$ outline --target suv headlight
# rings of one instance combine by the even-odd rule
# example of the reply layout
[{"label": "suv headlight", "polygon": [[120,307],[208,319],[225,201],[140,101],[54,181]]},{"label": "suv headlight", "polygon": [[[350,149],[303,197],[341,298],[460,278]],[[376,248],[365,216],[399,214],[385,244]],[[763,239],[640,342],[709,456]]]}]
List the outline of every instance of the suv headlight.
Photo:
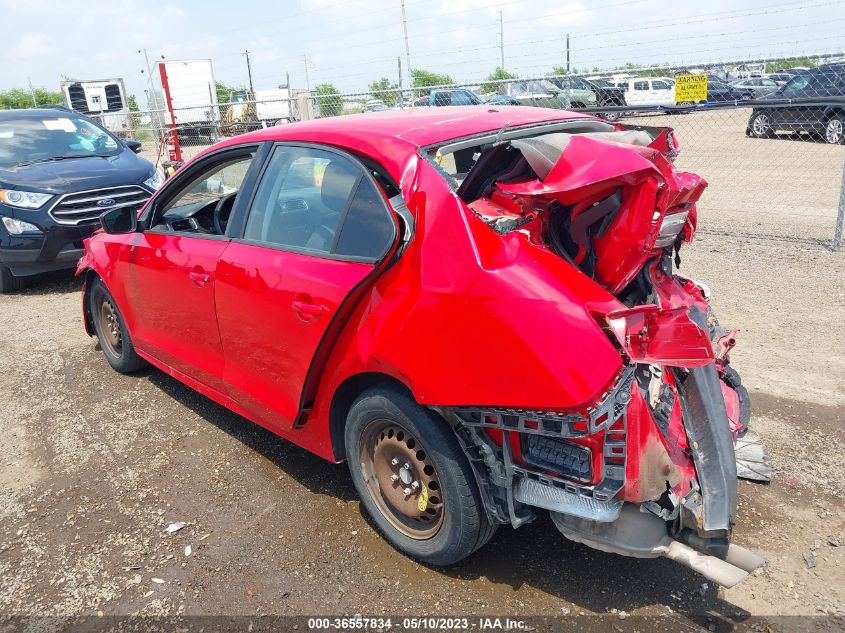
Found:
[{"label": "suv headlight", "polygon": [[13,218],[7,217],[2,217],[2,223],[10,235],[20,235],[26,233],[41,233],[41,230],[36,226],[34,224]]},{"label": "suv headlight", "polygon": [[52,194],[38,193],[34,192],[5,189],[0,189],[0,202],[18,208],[34,209],[39,208],[52,198]]},{"label": "suv headlight", "polygon": [[160,188],[164,181],[164,177],[160,171],[156,169],[150,177],[143,182],[144,185],[155,191]]}]

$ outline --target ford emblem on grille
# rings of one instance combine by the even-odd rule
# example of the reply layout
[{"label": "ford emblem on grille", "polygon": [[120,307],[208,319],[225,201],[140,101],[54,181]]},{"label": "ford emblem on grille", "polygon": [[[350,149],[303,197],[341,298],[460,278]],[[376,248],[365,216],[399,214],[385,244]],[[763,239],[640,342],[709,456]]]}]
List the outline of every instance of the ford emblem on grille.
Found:
[{"label": "ford emblem on grille", "polygon": [[115,200],[111,198],[105,198],[98,201],[97,201],[96,205],[99,207],[107,207],[111,206],[115,204]]}]

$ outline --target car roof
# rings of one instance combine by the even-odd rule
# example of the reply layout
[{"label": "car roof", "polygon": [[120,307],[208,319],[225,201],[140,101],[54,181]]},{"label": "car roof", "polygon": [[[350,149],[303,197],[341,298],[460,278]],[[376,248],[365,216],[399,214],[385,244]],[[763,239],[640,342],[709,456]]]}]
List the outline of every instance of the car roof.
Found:
[{"label": "car roof", "polygon": [[58,112],[76,115],[76,113],[63,106],[54,106],[56,107],[45,106],[47,107],[22,109],[0,110],[0,119],[8,119],[33,118],[37,119],[51,116],[55,117]]},{"label": "car roof", "polygon": [[393,150],[414,151],[418,148],[500,129],[504,126],[514,127],[554,121],[593,118],[587,115],[560,110],[522,106],[500,106],[478,105],[396,110],[346,115],[288,124],[260,130],[235,138],[237,142],[252,141],[295,141],[321,143],[371,151],[380,154]]}]

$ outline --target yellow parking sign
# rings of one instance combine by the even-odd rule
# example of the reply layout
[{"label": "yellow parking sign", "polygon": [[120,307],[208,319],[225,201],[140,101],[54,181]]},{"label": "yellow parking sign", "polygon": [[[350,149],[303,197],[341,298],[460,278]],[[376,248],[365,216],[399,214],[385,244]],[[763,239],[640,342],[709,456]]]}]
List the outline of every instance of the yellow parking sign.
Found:
[{"label": "yellow parking sign", "polygon": [[680,74],[675,77],[675,97],[676,103],[695,103],[707,101],[707,84],[708,80],[706,74]]}]

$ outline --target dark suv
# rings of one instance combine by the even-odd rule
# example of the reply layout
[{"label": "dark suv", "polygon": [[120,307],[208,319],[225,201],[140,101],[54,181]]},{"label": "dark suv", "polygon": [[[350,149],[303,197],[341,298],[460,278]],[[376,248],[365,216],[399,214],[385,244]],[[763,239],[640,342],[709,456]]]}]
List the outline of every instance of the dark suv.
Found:
[{"label": "dark suv", "polygon": [[93,121],[73,111],[57,107],[0,112],[0,293],[20,289],[27,277],[38,273],[74,267],[83,251],[83,242],[99,225],[99,215],[110,209],[125,207],[139,209],[161,184],[163,178],[151,163],[135,155],[142,145],[136,141],[118,139]]},{"label": "dark suv", "polygon": [[779,130],[798,132],[803,131],[822,137],[829,144],[845,144],[845,63],[823,65],[794,77],[787,83],[765,97],[765,100],[790,100],[785,104],[755,107],[749,119],[746,134],[759,138],[771,137]]}]

